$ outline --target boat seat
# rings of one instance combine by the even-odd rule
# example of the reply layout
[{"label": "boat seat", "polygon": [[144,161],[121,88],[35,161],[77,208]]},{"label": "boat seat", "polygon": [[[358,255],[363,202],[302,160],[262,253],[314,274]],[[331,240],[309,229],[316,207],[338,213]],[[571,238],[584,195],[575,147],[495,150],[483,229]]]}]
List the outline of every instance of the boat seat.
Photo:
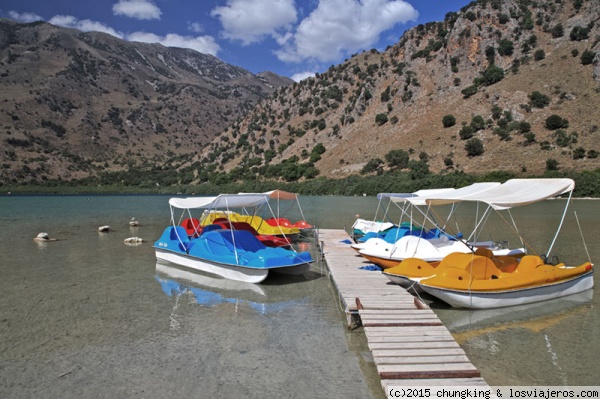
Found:
[{"label": "boat seat", "polygon": [[226,247],[228,251],[233,252],[235,251],[240,252],[246,251],[255,252],[266,247],[256,237],[249,232],[244,230],[234,231],[236,230],[225,230],[221,229],[208,232],[206,240],[211,242],[213,246],[222,246]]},{"label": "boat seat", "polygon": [[219,224],[212,224],[210,225],[204,226],[203,231],[204,232],[208,232],[216,230],[220,230],[224,227]]},{"label": "boat seat", "polygon": [[220,226],[221,229],[230,230],[232,229],[232,226],[230,222],[225,220],[223,221],[214,221],[213,224],[214,225]]},{"label": "boat seat", "polygon": [[185,229],[188,236],[194,236],[196,237],[200,235],[202,231],[202,227],[201,227],[199,222],[198,219],[194,218],[185,218],[180,225]]},{"label": "boat seat", "polygon": [[486,280],[497,278],[502,273],[496,266],[492,259],[484,257],[475,257],[472,261],[472,267],[471,272],[475,279]]},{"label": "boat seat", "polygon": [[449,269],[461,269],[469,275],[475,280],[487,280],[497,278],[501,275],[501,272],[491,259],[487,257],[474,254],[456,253],[451,253],[444,258],[438,267],[443,269],[449,266]]},{"label": "boat seat", "polygon": [[519,263],[518,259],[513,256],[494,256],[493,251],[488,248],[482,247],[478,247],[475,252],[475,254],[491,259],[496,266],[501,272],[506,273],[511,273],[515,271]]},{"label": "boat seat", "polygon": [[170,226],[169,239],[172,243],[168,246],[176,245],[181,251],[188,252],[190,245],[190,243],[187,232],[185,228],[181,226]]},{"label": "boat seat", "polygon": [[170,236],[170,240],[175,241],[181,241],[185,242],[189,241],[186,229],[181,226],[173,226],[172,228],[171,226]]},{"label": "boat seat", "polygon": [[531,255],[523,256],[516,269],[517,272],[522,273],[527,273],[532,271],[539,266],[544,264],[543,260],[539,256]]},{"label": "boat seat", "polygon": [[254,235],[258,234],[255,228],[250,225],[249,223],[243,222],[233,222],[231,224],[235,230],[243,230],[248,231]]},{"label": "boat seat", "polygon": [[478,247],[475,252],[476,255],[483,256],[487,258],[492,258],[493,256],[493,252],[488,248],[482,247]]}]

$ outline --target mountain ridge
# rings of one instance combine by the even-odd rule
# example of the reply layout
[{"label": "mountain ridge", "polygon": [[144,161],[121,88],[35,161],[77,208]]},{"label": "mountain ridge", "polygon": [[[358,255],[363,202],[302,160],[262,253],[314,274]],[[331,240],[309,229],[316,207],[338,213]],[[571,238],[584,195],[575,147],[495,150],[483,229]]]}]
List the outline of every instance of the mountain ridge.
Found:
[{"label": "mountain ridge", "polygon": [[[458,171],[475,174],[496,171],[505,171],[521,175],[540,174],[548,169],[591,170],[600,167],[598,127],[600,119],[593,105],[600,103],[600,38],[598,26],[600,5],[591,1],[576,1],[551,4],[524,0],[480,1],[473,2],[457,12],[448,13],[444,21],[425,24],[406,31],[398,43],[381,52],[374,50],[363,52],[317,76],[278,90],[274,96],[264,100],[242,121],[233,125],[196,158],[244,176],[253,176],[291,181],[315,177],[315,168],[320,176],[342,178],[362,172],[366,174],[398,169],[386,159],[391,150],[407,152],[413,168],[404,162],[399,169],[426,168],[435,173]],[[545,127],[546,118],[558,113],[570,123],[569,129],[550,130]],[[462,123],[470,126],[475,115],[483,118],[484,127],[467,134],[470,139],[462,140]],[[542,108],[532,107],[530,97],[536,91],[549,98],[550,103]],[[470,155],[465,147],[471,138],[479,140],[483,148],[482,154]],[[455,116],[456,125],[444,128],[442,121],[445,115]],[[289,173],[286,160],[307,166]],[[582,55],[592,52],[592,62],[582,66]],[[501,115],[497,119],[493,112],[495,106],[500,107]],[[468,96],[462,91],[475,87]],[[554,33],[560,23],[562,34]],[[220,154],[216,162],[210,154]]]},{"label": "mountain ridge", "polygon": [[[9,40],[0,39],[0,82],[11,96],[11,104],[0,112],[0,138],[8,145],[1,160],[0,182],[35,181],[58,178],[62,181],[113,174],[129,184],[158,184],[158,172],[168,176],[159,180],[162,185],[215,183],[263,180],[288,182],[309,180],[319,176],[339,178],[407,170],[415,180],[431,173],[461,172],[472,174],[504,172],[520,176],[539,175],[547,171],[583,171],[600,169],[600,113],[600,3],[589,0],[575,0],[550,3],[527,0],[477,0],[455,12],[448,13],[443,21],[432,22],[407,30],[397,43],[380,52],[374,49],[356,54],[325,72],[294,84],[269,72],[253,76],[225,64],[204,73],[202,83],[190,84],[214,57],[192,62],[192,51],[145,44],[130,44],[108,37],[114,51],[99,62],[88,54],[103,53],[103,34],[70,33],[69,39],[81,44],[70,51],[68,59],[46,55],[45,64],[70,78],[39,94],[24,75],[18,84],[5,84],[16,71],[6,69],[9,62],[36,55],[24,45],[11,54]],[[36,129],[24,127],[27,115],[17,97],[28,91],[58,119],[46,119],[38,109]],[[91,91],[87,109],[60,95],[75,89]],[[109,68],[118,72],[112,83],[114,92],[98,86],[97,72]],[[66,135],[80,153],[62,152],[55,143]],[[60,123],[70,112],[79,123],[64,127]],[[143,70],[143,79],[132,80],[128,70]],[[249,95],[249,100],[234,102],[239,93]],[[221,108],[208,110],[211,101],[220,103]],[[104,113],[93,113],[98,106]]]},{"label": "mountain ridge", "polygon": [[6,145],[0,157],[0,181],[10,182],[43,180],[57,178],[68,181],[106,172],[117,171],[136,165],[156,166],[178,155],[189,155],[207,143],[232,120],[246,113],[260,100],[280,86],[290,84],[292,80],[267,72],[255,75],[240,67],[227,64],[216,57],[191,50],[137,42],[127,42],[104,33],[94,32],[86,33],[41,22],[22,24],[6,19],[0,21],[0,127],[0,141]]}]

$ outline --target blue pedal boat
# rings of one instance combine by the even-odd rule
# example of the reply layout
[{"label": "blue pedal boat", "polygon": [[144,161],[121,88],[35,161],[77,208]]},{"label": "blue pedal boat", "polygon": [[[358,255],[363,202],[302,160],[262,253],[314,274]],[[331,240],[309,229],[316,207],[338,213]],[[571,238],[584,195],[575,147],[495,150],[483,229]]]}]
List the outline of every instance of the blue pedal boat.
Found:
[{"label": "blue pedal boat", "polygon": [[169,203],[171,210],[171,226],[167,227],[154,245],[157,261],[186,267],[233,280],[255,283],[259,283],[266,279],[270,271],[291,274],[303,274],[308,270],[313,260],[310,252],[297,252],[291,249],[268,247],[263,244],[251,233],[245,230],[222,229],[215,225],[205,226],[200,233],[189,236],[185,228],[177,224],[175,214],[178,210],[188,214],[193,210],[201,209],[207,213],[219,209],[228,212],[236,208],[258,207],[269,200],[265,194],[223,194],[215,197],[170,198]]}]

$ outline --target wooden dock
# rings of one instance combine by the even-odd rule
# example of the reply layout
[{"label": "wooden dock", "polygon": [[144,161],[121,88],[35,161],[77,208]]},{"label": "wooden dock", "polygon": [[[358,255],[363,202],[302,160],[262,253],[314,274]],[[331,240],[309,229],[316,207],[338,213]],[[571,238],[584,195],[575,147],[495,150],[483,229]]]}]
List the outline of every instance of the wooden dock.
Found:
[{"label": "wooden dock", "polygon": [[437,316],[426,304],[414,297],[403,288],[390,282],[381,272],[359,269],[368,264],[346,242],[351,238],[344,230],[319,230],[319,241],[333,282],[337,289],[346,313],[349,328],[363,326],[383,388],[386,393],[389,387],[402,386],[487,386],[480,373],[471,363],[463,350]]}]

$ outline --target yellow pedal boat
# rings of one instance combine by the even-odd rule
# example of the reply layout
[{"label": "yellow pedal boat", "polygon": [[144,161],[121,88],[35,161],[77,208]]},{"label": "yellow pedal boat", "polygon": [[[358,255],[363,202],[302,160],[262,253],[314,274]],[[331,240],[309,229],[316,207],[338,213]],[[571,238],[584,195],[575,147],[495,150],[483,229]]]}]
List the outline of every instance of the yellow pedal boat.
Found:
[{"label": "yellow pedal boat", "polygon": [[231,222],[244,222],[250,224],[259,234],[266,235],[272,235],[278,237],[282,237],[284,236],[293,242],[297,241],[301,232],[297,227],[274,226],[268,224],[262,217],[255,215],[245,215],[235,212],[211,211],[202,216],[201,224],[204,226],[212,224],[219,219],[225,219]]},{"label": "yellow pedal boat", "polygon": [[518,261],[507,260],[506,264],[498,266],[491,257],[473,254],[453,254],[449,260],[444,259],[435,269],[435,275],[422,279],[418,283],[422,290],[440,299],[454,307],[484,309],[518,305],[537,302],[578,293],[593,288],[593,265],[587,262],[579,266],[566,266],[562,263],[555,265],[546,264],[539,256],[525,255]]},{"label": "yellow pedal boat", "polygon": [[[415,283],[435,275],[438,268],[448,267],[455,264],[465,258],[465,254],[470,260],[473,254],[468,254],[456,252],[448,255],[442,261],[428,262],[419,258],[408,258],[398,263],[394,266],[383,270],[383,274],[391,281],[404,287],[415,287]],[[500,270],[510,270],[516,266],[521,258],[526,254],[520,253],[514,255],[500,256],[494,255],[492,251],[486,248],[477,248],[474,254],[489,257]]]}]

